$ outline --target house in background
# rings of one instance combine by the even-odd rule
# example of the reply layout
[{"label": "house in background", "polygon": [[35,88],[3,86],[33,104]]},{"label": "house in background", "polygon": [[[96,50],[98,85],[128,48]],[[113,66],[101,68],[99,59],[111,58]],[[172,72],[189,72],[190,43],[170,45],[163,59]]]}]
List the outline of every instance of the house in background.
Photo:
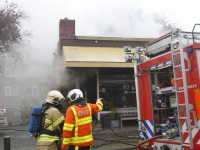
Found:
[{"label": "house in background", "polygon": [[[124,46],[132,46],[132,52],[136,51],[134,47],[141,46],[145,47],[145,43],[153,39],[137,38],[109,37],[102,37],[80,36],[76,36],[75,31],[75,20],[71,20],[67,19],[61,19],[59,23],[59,40],[54,63],[53,67],[58,74],[60,74],[58,68],[63,68],[60,70],[65,70],[65,80],[61,83],[70,88],[79,88],[83,91],[85,100],[91,103],[95,103],[97,98],[100,97],[104,99],[104,111],[109,110],[111,105],[119,108],[124,107],[136,107],[136,100],[134,74],[133,62],[125,62]],[[55,80],[59,78],[57,76]]]},{"label": "house in background", "polygon": [[47,93],[49,90],[49,78],[50,66],[45,64],[41,64],[39,60],[34,58],[28,58],[24,57],[23,61],[19,62],[15,59],[11,57],[7,54],[2,54],[0,60],[1,71],[0,82],[0,102],[2,105],[6,105],[8,107],[17,107],[20,101],[24,96],[29,104],[30,104],[32,99],[35,97],[38,102],[40,102],[46,98]]}]

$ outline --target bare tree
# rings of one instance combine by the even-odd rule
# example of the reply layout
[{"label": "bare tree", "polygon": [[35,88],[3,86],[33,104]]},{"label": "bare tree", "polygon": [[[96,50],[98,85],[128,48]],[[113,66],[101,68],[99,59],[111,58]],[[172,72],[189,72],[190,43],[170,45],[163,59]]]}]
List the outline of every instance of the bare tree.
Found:
[{"label": "bare tree", "polygon": [[13,3],[10,3],[6,0],[3,6],[0,7],[0,55],[6,53],[8,53],[14,56],[15,56],[15,50],[14,52],[12,46],[17,44],[18,45],[25,44],[26,46],[29,42],[29,39],[33,38],[33,35],[29,32],[25,30],[26,31],[22,31],[22,20],[24,20],[29,21],[30,17],[24,13],[18,5]]}]

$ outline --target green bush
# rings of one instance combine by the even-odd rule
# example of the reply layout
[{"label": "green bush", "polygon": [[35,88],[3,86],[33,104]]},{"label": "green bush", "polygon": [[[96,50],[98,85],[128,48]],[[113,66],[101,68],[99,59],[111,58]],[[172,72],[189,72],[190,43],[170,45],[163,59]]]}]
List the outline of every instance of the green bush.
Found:
[{"label": "green bush", "polygon": [[116,120],[117,119],[116,115],[117,111],[117,107],[111,107],[110,112],[111,121],[112,120]]}]

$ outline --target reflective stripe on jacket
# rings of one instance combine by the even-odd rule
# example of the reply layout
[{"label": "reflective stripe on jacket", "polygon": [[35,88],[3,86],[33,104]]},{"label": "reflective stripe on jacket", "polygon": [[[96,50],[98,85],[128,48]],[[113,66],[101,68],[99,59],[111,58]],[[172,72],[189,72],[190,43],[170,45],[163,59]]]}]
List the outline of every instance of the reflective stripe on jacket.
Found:
[{"label": "reflective stripe on jacket", "polygon": [[[47,127],[46,129],[50,131],[56,131],[56,129],[59,133],[60,129],[59,124],[63,122],[64,121],[64,117],[61,112],[57,109],[53,107],[51,107],[45,111],[46,116],[44,122],[45,122],[44,124],[44,128]],[[58,135],[54,135],[42,134],[38,137],[37,141],[38,145],[49,145],[55,141],[58,141],[59,140],[59,136]]]},{"label": "reflective stripe on jacket", "polygon": [[63,129],[63,141],[62,148],[66,148],[70,145],[79,146],[88,146],[92,144],[93,144],[92,127],[92,114],[95,114],[102,110],[103,106],[103,104],[101,101],[97,101],[97,103],[95,104],[91,104],[87,103],[87,106],[81,107],[74,105],[71,106],[67,109],[66,113],[66,117]]}]

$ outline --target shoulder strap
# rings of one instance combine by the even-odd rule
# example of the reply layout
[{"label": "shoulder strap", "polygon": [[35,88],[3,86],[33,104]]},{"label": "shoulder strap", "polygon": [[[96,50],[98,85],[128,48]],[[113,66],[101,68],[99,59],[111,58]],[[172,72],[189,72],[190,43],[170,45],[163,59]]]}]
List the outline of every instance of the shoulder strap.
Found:
[{"label": "shoulder strap", "polygon": [[42,108],[42,112],[44,112],[51,107],[49,106],[43,106]]},{"label": "shoulder strap", "polygon": [[50,124],[44,128],[42,127],[44,127],[44,123],[45,117],[47,114],[44,112],[51,107],[50,106],[43,106],[42,109],[42,111],[40,115],[41,115],[40,124],[40,125],[37,132],[37,136],[39,136],[42,132],[43,130],[47,128],[51,125],[54,123],[52,123]]},{"label": "shoulder strap", "polygon": [[[45,113],[46,110],[50,108],[50,106],[45,106],[42,108],[42,112],[41,124],[41,129],[44,125],[44,121],[43,122],[42,120],[46,120],[45,119],[46,117],[44,116],[49,115]],[[49,126],[45,127],[46,128]]]}]

